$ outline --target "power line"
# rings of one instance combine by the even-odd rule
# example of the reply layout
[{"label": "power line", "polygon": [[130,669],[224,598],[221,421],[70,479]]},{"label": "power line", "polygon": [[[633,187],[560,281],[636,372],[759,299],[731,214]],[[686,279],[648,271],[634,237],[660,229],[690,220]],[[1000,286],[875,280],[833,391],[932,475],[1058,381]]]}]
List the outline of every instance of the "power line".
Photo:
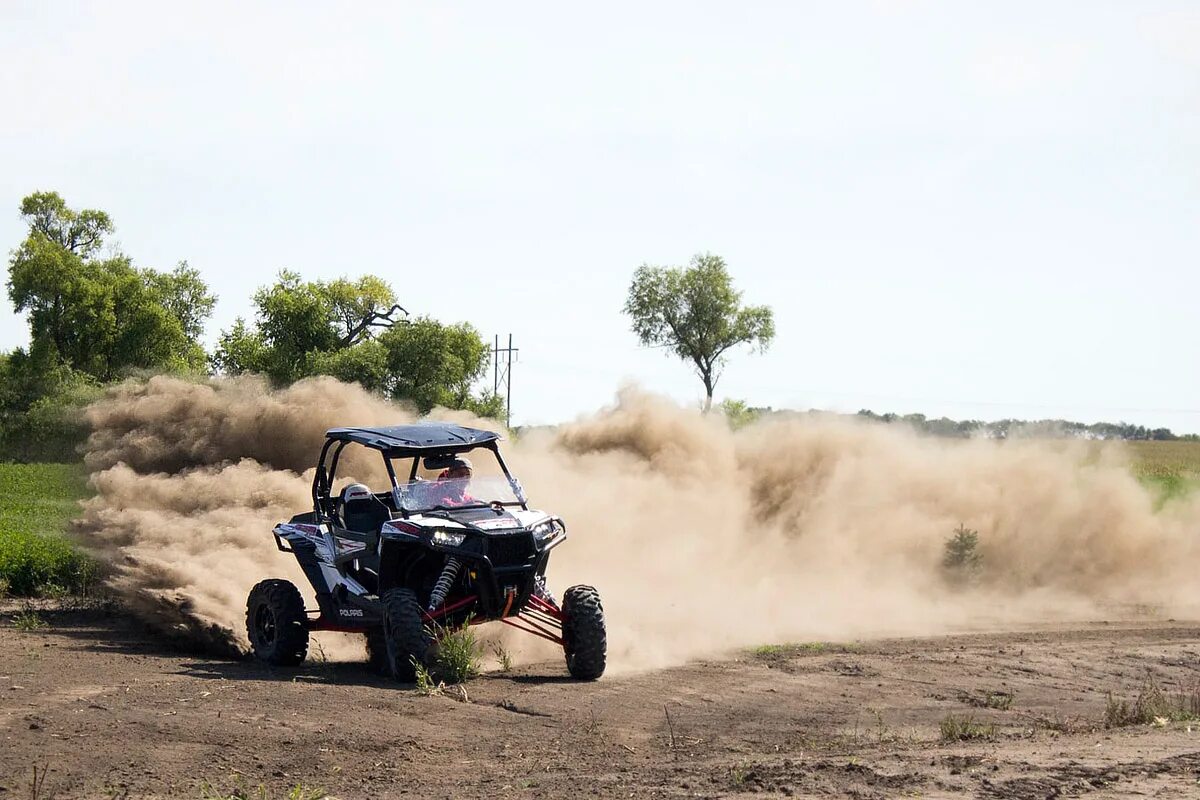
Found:
[{"label": "power line", "polygon": [[[508,346],[504,350],[499,347],[500,341],[498,333],[495,337],[492,351],[494,371],[493,394],[499,396],[502,384],[505,390],[506,420],[506,427],[511,427],[511,389],[512,367],[514,356],[518,353],[518,349],[513,347],[513,337],[511,332],[508,336]],[[500,357],[504,356],[503,363]]]}]

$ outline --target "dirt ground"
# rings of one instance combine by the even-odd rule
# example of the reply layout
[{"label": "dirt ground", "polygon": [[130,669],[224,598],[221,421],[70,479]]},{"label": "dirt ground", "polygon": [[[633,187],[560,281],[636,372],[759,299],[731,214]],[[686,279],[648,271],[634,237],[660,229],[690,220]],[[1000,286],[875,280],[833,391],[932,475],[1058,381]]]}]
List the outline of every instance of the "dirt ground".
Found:
[{"label": "dirt ground", "polygon": [[[568,681],[561,663],[545,663],[477,678],[460,693],[429,697],[374,677],[358,663],[318,663],[287,671],[180,652],[112,610],[42,610],[47,627],[26,632],[14,627],[15,605],[0,614],[0,798],[213,797],[247,788],[251,796],[283,797],[299,784],[342,798],[446,797],[681,797],[782,796],[1047,798],[1200,797],[1200,723],[1172,722],[1106,729],[1102,725],[1109,694],[1132,699],[1148,680],[1188,694],[1200,683],[1200,622],[1111,622],[1040,630],[785,648],[584,684]],[[939,730],[949,715],[974,722],[979,739],[943,742]],[[34,765],[49,771],[36,794],[32,786]]]}]

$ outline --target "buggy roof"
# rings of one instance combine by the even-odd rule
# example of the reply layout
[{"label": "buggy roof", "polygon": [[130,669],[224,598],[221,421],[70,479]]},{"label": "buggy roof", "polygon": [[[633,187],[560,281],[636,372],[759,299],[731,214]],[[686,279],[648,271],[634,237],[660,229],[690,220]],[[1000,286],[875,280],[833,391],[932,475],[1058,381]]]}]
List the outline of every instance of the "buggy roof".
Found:
[{"label": "buggy roof", "polygon": [[449,423],[430,422],[426,423],[369,428],[357,427],[332,428],[325,435],[329,439],[352,442],[392,454],[432,452],[462,452],[501,439],[500,435],[494,432],[465,427]]}]

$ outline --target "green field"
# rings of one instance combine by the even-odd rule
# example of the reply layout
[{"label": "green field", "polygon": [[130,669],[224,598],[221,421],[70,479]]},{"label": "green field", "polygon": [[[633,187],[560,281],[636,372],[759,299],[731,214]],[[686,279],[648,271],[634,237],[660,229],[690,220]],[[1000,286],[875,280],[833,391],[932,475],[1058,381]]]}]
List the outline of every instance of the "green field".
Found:
[{"label": "green field", "polygon": [[85,473],[81,465],[65,464],[0,464],[0,589],[0,593],[22,596],[86,591],[93,579],[94,569],[89,559],[82,555],[64,535],[67,524],[79,511],[78,501],[88,496]]},{"label": "green field", "polygon": [[1186,441],[1132,441],[1122,443],[1132,455],[1134,473],[1142,483],[1160,492],[1160,503],[1185,495],[1200,488],[1200,442]]}]

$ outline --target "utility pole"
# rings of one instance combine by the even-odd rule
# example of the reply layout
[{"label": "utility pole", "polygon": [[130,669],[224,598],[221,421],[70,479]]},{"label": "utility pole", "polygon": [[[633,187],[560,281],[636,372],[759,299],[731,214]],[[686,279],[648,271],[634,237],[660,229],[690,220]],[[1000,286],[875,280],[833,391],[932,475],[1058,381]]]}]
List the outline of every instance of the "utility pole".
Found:
[{"label": "utility pole", "polygon": [[[511,427],[511,388],[512,366],[514,357],[519,350],[513,347],[513,337],[511,332],[508,336],[508,346],[504,350],[499,347],[500,342],[499,335],[495,336],[492,352],[493,358],[493,393],[498,396],[503,385],[506,405],[506,426]],[[501,359],[503,354],[503,364]]]}]

